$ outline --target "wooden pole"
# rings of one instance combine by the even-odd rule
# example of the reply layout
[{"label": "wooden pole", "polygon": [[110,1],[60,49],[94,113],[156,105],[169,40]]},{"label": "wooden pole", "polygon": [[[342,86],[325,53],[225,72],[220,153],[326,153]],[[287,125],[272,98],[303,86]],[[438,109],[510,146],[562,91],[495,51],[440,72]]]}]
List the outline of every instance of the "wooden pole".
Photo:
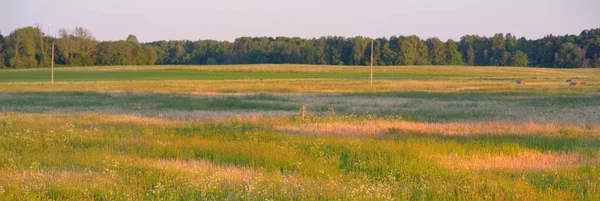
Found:
[{"label": "wooden pole", "polygon": [[305,115],[306,107],[304,104],[301,108],[301,112],[302,120],[305,120]]},{"label": "wooden pole", "polygon": [[52,62],[51,67],[51,82],[53,85],[54,81],[54,41],[52,44],[52,60],[51,64]]},{"label": "wooden pole", "polygon": [[370,75],[370,84],[373,85],[373,56],[374,52],[373,54],[374,46],[374,39],[372,39],[371,52],[371,60],[370,64],[371,62]]}]

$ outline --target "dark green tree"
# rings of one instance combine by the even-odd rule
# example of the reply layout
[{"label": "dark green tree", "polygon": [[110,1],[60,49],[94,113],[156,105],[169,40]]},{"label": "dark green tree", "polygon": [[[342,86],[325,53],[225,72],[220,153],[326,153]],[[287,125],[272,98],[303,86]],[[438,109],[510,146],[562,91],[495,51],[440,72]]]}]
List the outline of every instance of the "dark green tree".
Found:
[{"label": "dark green tree", "polygon": [[59,30],[60,38],[56,39],[56,59],[58,63],[66,65],[77,66],[88,66],[95,65],[95,57],[97,56],[95,53],[98,43],[92,35],[90,31],[82,27],[76,27],[71,31],[64,29]]},{"label": "dark green tree", "polygon": [[367,45],[370,44],[365,38],[361,37],[357,37],[350,39],[352,44],[352,61],[348,64],[359,65],[365,65],[369,62],[368,61],[365,57],[364,58],[367,47]]},{"label": "dark green tree", "polygon": [[598,68],[600,68],[600,58],[595,58],[591,64],[591,67]]},{"label": "dark green tree", "polygon": [[132,34],[129,34],[126,39],[126,41],[132,42],[139,43],[138,39],[136,38],[138,37]]},{"label": "dark green tree", "polygon": [[[126,40],[98,42],[87,29],[78,26],[71,30],[62,29],[58,38],[45,35],[38,26],[16,29],[8,36],[0,37],[0,68],[7,66],[11,68],[40,67],[48,66],[50,46],[53,41],[56,45],[56,56],[55,60],[57,64],[78,66],[103,65],[197,64],[239,64],[262,63],[292,63],[342,65],[362,65],[369,64],[371,51],[370,47],[371,39],[360,37],[347,38],[334,36],[309,39],[282,37],[246,37],[238,38],[234,42],[207,40],[187,41],[157,41],[149,43],[140,43],[134,35],[128,36]],[[424,41],[417,36],[382,38],[374,39],[374,65],[381,65],[500,65],[573,68],[578,67],[600,67],[600,29],[584,30],[578,35],[555,36],[551,35],[535,40],[529,40],[522,37],[518,39],[511,34],[497,34],[490,38],[473,35],[462,36],[460,42],[449,41],[445,43],[436,38],[431,38]]]},{"label": "dark green tree", "polygon": [[491,47],[492,53],[492,57],[490,58],[489,65],[499,66],[503,66],[507,65],[507,62],[509,58],[509,56],[506,51],[506,40],[503,33],[497,33],[492,39],[492,43]]},{"label": "dark green tree", "polygon": [[585,58],[585,53],[581,48],[574,44],[569,42],[563,44],[557,53],[555,53],[555,66],[562,68],[568,68],[587,67],[584,62]]},{"label": "dark green tree", "polygon": [[447,58],[446,63],[449,65],[463,65],[463,62],[462,55],[458,49],[458,47],[456,43],[452,40],[448,40],[446,43],[446,54]]},{"label": "dark green tree", "polygon": [[415,61],[415,65],[431,65],[429,55],[429,49],[426,43],[422,40],[418,40],[417,43],[417,57]]},{"label": "dark green tree", "polygon": [[415,65],[416,61],[418,58],[417,43],[418,45],[419,38],[415,36],[411,36],[409,37],[401,37],[399,38],[400,50],[399,54],[400,58],[400,62],[399,65]]},{"label": "dark green tree", "polygon": [[517,51],[517,47],[518,41],[516,37],[510,33],[506,34],[506,40],[505,38],[506,51],[511,52],[515,52]]},{"label": "dark green tree", "polygon": [[380,64],[383,65],[395,65],[394,60],[396,57],[396,52],[393,51],[390,47],[390,43],[388,40],[384,39],[382,50],[382,54],[380,57],[381,59]]},{"label": "dark green tree", "polygon": [[[381,65],[382,63],[381,59],[382,51],[382,40],[378,39],[377,39],[372,42],[374,43],[373,46],[374,46],[373,51],[373,64],[374,66]],[[369,50],[367,53],[367,58],[368,56],[370,60],[370,47],[366,48]]]},{"label": "dark green tree", "polygon": [[426,42],[429,48],[429,53],[430,63],[434,65],[446,65],[447,58],[446,49],[444,42],[443,42],[437,38],[431,38],[426,41]]},{"label": "dark green tree", "polygon": [[511,60],[511,65],[514,66],[526,67],[529,64],[528,57],[525,53],[519,50],[517,50],[513,56]]},{"label": "dark green tree", "polygon": [[28,27],[14,30],[8,37],[8,49],[9,65],[13,68],[21,68],[38,67],[38,60],[36,59],[37,45],[41,36],[41,34],[37,28],[31,27]]},{"label": "dark green tree", "polygon": [[0,69],[2,69],[6,68],[5,59],[5,51],[6,53],[5,46],[5,41],[4,37],[0,32]]}]

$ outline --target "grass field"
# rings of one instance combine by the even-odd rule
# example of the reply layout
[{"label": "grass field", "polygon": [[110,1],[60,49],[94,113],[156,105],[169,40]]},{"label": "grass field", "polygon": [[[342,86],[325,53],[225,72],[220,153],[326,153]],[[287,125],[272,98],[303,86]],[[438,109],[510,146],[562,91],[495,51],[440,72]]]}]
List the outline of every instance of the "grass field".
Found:
[{"label": "grass field", "polygon": [[[287,200],[291,199],[356,200],[600,200],[600,69],[554,69],[479,67],[376,67],[374,84],[369,86],[369,67],[310,66],[306,65],[238,65],[234,66],[165,66],[56,68],[56,83],[48,84],[49,69],[0,70],[0,200],[249,200]],[[564,80],[588,81],[587,85],[572,87]],[[308,108],[305,118],[300,117],[299,108],[304,105]],[[528,80],[526,85],[516,85],[515,80]]]}]

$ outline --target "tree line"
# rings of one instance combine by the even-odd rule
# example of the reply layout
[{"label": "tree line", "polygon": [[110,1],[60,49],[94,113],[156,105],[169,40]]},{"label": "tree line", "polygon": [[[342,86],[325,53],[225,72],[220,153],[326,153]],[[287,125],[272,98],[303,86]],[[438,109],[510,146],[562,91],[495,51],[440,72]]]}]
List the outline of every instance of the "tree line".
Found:
[{"label": "tree line", "polygon": [[55,44],[55,62],[60,65],[73,66],[116,65],[143,65],[164,64],[175,65],[198,64],[202,65],[283,63],[300,64],[344,65],[370,65],[371,43],[374,42],[374,65],[380,66],[405,65],[457,65],[480,66],[521,66],[567,68],[577,68],[600,67],[600,29],[585,30],[578,35],[555,36],[549,35],[537,40],[531,40],[523,37],[519,38],[511,34],[496,34],[491,37],[468,35],[461,37],[460,41],[449,40],[445,41],[435,38],[422,39],[417,36],[393,36],[389,38],[372,39],[359,36],[349,38],[334,36],[308,39],[284,37],[241,37],[232,42],[227,41],[201,40],[194,41],[184,40],[158,41],[147,43],[140,43],[134,35],[129,35],[125,40],[113,41],[97,41],[87,29],[78,26],[72,30],[60,30],[57,38],[46,34],[38,26],[16,29],[5,37],[0,34],[0,68],[14,68],[47,67],[50,63],[51,43]]},{"label": "tree line", "polygon": [[55,63],[59,65],[74,66],[117,65],[153,65],[156,61],[156,53],[152,47],[138,42],[136,36],[130,35],[126,40],[114,41],[99,41],[95,39],[89,30],[81,27],[76,27],[72,30],[60,29],[58,37],[49,36],[43,32],[40,26],[34,27],[27,27],[14,30],[7,36],[3,36],[0,32],[0,68],[16,68],[49,67],[51,63],[52,44],[54,43],[55,57]]}]

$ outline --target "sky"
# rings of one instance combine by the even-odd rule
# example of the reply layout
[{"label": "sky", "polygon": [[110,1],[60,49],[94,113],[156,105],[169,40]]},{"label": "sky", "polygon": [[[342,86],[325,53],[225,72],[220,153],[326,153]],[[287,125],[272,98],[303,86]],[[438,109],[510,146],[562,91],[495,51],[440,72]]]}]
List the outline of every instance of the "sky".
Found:
[{"label": "sky", "polygon": [[60,28],[71,29],[78,25],[90,30],[97,40],[121,40],[134,33],[141,42],[161,40],[189,40],[208,39],[232,41],[236,38],[244,36],[262,36],[275,37],[280,36],[310,38],[325,36],[345,36],[388,37],[402,35],[416,35],[422,38],[437,37],[443,40],[451,39],[459,40],[461,36],[468,34],[491,36],[496,33],[511,33],[519,37],[523,36],[530,39],[537,39],[549,34],[557,35],[578,34],[587,29],[600,28],[600,0],[346,0],[0,0],[0,32],[5,36],[17,28],[41,24],[44,30],[51,35],[57,35]]}]

